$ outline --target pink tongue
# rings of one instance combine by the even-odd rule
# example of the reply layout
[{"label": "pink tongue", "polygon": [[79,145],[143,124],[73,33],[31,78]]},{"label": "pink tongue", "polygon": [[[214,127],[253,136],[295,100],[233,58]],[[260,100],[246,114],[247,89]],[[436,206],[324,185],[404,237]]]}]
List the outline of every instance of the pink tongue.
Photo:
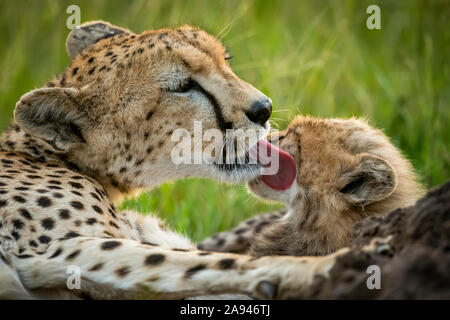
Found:
[{"label": "pink tongue", "polygon": [[251,149],[257,149],[258,155],[258,160],[263,164],[268,167],[272,164],[271,159],[274,159],[274,157],[278,156],[278,170],[275,174],[267,175],[263,174],[260,179],[269,187],[276,190],[285,190],[289,188],[293,183],[295,179],[296,175],[296,167],[295,162],[291,155],[281,150],[275,146],[265,140],[259,140],[256,146]]}]

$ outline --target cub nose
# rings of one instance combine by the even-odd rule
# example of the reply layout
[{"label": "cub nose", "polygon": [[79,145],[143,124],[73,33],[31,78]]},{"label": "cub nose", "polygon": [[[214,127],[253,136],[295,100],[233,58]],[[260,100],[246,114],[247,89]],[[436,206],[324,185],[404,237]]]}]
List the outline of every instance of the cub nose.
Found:
[{"label": "cub nose", "polygon": [[246,115],[249,119],[251,121],[262,126],[264,126],[264,125],[270,117],[272,112],[272,101],[268,98],[254,102],[249,111],[246,112]]}]

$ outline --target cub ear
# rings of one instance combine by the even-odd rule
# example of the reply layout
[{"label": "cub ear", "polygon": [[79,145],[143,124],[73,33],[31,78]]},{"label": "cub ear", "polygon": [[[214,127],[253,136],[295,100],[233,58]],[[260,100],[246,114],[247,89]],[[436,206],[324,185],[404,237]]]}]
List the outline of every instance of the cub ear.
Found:
[{"label": "cub ear", "polygon": [[93,122],[83,110],[79,107],[85,98],[85,93],[80,90],[73,88],[40,88],[23,95],[17,103],[14,112],[14,118],[17,124],[26,132],[33,136],[43,139],[58,152],[66,152],[75,144],[85,142],[84,136],[87,130],[93,126]]},{"label": "cub ear", "polygon": [[397,186],[397,177],[391,164],[383,159],[373,155],[366,154],[361,157],[359,164],[352,170],[345,174],[346,185],[340,190],[341,193],[347,201],[356,206],[365,206],[384,199],[393,193]]},{"label": "cub ear", "polygon": [[109,38],[121,33],[132,34],[132,32],[126,29],[111,25],[110,23],[102,21],[91,21],[83,24],[78,28],[72,30],[69,34],[66,41],[66,49],[69,56],[72,60],[79,54],[83,51],[102,39]]}]

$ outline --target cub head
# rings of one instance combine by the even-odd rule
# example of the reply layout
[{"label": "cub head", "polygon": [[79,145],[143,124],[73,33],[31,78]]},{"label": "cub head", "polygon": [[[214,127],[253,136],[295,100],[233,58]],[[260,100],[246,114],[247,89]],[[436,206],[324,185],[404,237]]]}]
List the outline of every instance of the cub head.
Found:
[{"label": "cub head", "polygon": [[[217,39],[203,31],[189,26],[172,29],[152,30],[137,34],[101,21],[95,21],[84,24],[70,32],[67,39],[66,47],[72,63],[60,76],[49,82],[46,87],[36,89],[22,96],[15,107],[15,122],[27,133],[40,141],[44,141],[54,153],[77,164],[80,168],[122,192],[157,185],[167,180],[191,176],[213,178],[234,182],[255,178],[260,172],[260,165],[223,165],[216,163],[173,163],[172,156],[174,147],[184,138],[191,139],[187,147],[191,151],[193,159],[209,145],[202,134],[209,130],[223,134],[220,141],[223,150],[227,130],[257,130],[259,139],[264,137],[270,128],[268,122],[272,109],[271,100],[252,86],[234,74],[228,62],[229,57],[224,47]],[[199,135],[194,134],[194,121],[202,128]],[[181,128],[183,134],[178,134],[176,142],[172,137],[175,131]],[[236,158],[246,157],[244,152],[234,154]]]},{"label": "cub head", "polygon": [[344,245],[351,234],[352,227],[356,222],[369,215],[384,215],[397,208],[411,205],[417,200],[422,191],[410,164],[382,132],[371,127],[364,120],[354,119],[325,119],[297,116],[285,131],[275,133],[270,135],[271,142],[278,142],[280,148],[290,154],[295,160],[297,171],[294,183],[286,190],[275,190],[267,185],[263,176],[248,183],[249,190],[259,197],[283,202],[291,209],[284,219],[305,237],[319,237],[323,243],[332,243],[334,249]]}]

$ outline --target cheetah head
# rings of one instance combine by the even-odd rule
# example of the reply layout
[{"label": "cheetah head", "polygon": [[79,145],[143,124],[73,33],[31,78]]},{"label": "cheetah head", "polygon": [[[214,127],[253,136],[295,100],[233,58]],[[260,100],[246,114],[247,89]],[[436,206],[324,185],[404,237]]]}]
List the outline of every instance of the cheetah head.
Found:
[{"label": "cheetah head", "polygon": [[309,233],[326,238],[328,242],[343,245],[351,233],[352,226],[364,217],[371,215],[384,215],[397,208],[412,205],[420,195],[421,188],[411,165],[382,132],[371,127],[364,120],[354,119],[325,119],[297,116],[291,123],[287,130],[274,133],[269,136],[273,143],[278,142],[281,149],[289,153],[295,159],[297,170],[295,182],[286,191],[273,188],[273,177],[262,176],[248,183],[249,191],[260,197],[285,203],[291,210],[285,218],[298,226],[298,230],[302,229],[302,234]]},{"label": "cheetah head", "polygon": [[[67,39],[66,48],[72,61],[70,66],[57,78],[49,82],[46,87],[33,90],[20,98],[15,109],[15,122],[26,132],[34,138],[42,140],[55,152],[87,172],[122,192],[154,186],[169,180],[191,176],[218,179],[223,181],[236,182],[256,178],[261,170],[260,164],[227,165],[198,163],[174,164],[170,156],[177,141],[172,141],[172,135],[179,128],[183,128],[188,136],[194,137],[194,120],[201,124],[203,132],[210,130],[217,130],[225,134],[228,129],[256,130],[259,139],[263,138],[269,130],[268,120],[272,110],[271,100],[251,85],[234,74],[227,60],[228,56],[222,44],[212,36],[201,30],[187,26],[176,29],[166,29],[147,31],[140,34],[99,21],[84,24],[70,33]],[[206,148],[207,142],[200,142],[200,153]],[[235,157],[247,157],[245,151]],[[192,140],[192,149],[195,154],[194,144]]]}]

